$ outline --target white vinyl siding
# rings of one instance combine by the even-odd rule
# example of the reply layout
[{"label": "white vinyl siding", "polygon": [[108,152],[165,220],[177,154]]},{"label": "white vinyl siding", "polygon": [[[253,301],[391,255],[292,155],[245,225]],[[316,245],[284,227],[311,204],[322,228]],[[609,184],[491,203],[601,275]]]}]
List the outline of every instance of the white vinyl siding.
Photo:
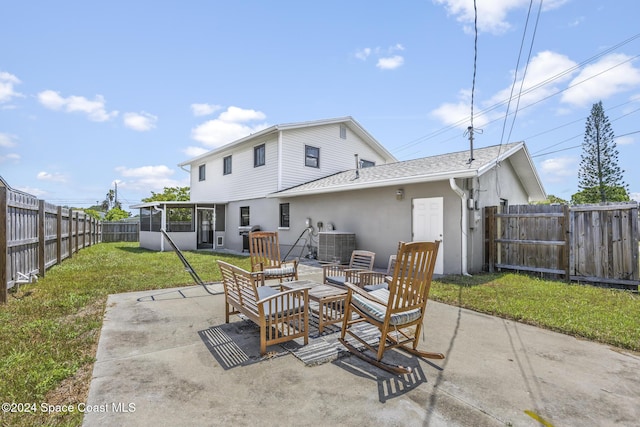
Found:
[{"label": "white vinyl siding", "polygon": [[[282,137],[282,168],[281,181],[279,190],[286,189],[313,180],[346,170],[355,168],[355,154],[362,158],[381,164],[385,163],[384,159],[379,155],[354,133],[349,132],[347,140],[340,138],[339,124],[331,124],[310,128],[293,129],[285,132]],[[305,149],[307,145],[319,148],[321,153],[320,168],[305,167]]]},{"label": "white vinyl siding", "polygon": [[[206,200],[225,201],[242,200],[263,197],[267,194],[277,191],[277,139],[271,139],[241,146],[229,151],[217,153],[207,161],[208,169],[212,171],[219,171],[216,177],[202,182],[192,179],[191,200]],[[254,167],[254,146],[265,143],[265,165],[260,167]],[[233,173],[225,175],[223,173],[223,158],[232,155],[233,163]]]},{"label": "white vinyl siding", "polygon": [[[191,200],[204,201],[229,202],[262,198],[272,193],[343,171],[355,168],[355,153],[362,159],[372,161],[379,165],[386,163],[388,159],[384,158],[347,125],[347,139],[340,138],[340,127],[342,123],[327,124],[287,129],[247,140],[240,144],[235,144],[226,149],[222,149],[191,164]],[[305,167],[305,146],[318,147],[320,155],[319,167]],[[254,167],[254,148],[265,143],[265,166]],[[206,181],[198,181],[198,168],[199,164],[205,164],[209,175]],[[232,173],[224,175],[224,157],[232,156]]]}]

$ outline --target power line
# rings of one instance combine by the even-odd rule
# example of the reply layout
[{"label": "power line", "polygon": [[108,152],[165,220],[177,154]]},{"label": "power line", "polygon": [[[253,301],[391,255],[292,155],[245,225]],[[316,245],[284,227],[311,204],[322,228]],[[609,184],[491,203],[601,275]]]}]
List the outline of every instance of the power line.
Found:
[{"label": "power line", "polygon": [[[528,88],[520,93],[519,96],[530,93],[547,85],[573,72],[583,66],[639,38],[640,38],[640,32],[624,40],[609,48],[604,50],[577,64]],[[448,131],[462,126],[467,119],[464,118],[430,133],[412,140],[398,147],[397,151],[405,150],[427,140],[432,139]],[[482,110],[474,115],[476,118],[485,115],[494,110],[510,102],[513,98],[511,97]],[[566,88],[555,93],[527,106],[520,109],[521,110],[529,107],[570,89]],[[640,54],[610,68],[596,75],[597,76],[629,61],[636,59]],[[570,87],[574,87],[589,80],[588,78]],[[489,122],[492,123],[496,120]]]}]

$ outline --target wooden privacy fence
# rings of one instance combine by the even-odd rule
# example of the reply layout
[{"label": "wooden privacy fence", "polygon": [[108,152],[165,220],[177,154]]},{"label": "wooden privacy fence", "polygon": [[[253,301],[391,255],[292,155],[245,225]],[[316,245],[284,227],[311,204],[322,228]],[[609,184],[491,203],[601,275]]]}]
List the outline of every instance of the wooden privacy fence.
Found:
[{"label": "wooden privacy fence", "polygon": [[81,211],[75,211],[50,204],[31,195],[0,186],[0,303],[6,302],[7,290],[19,283],[28,282],[36,275],[44,276],[46,269],[72,256],[81,249],[100,242],[100,222]]},{"label": "wooden privacy fence", "polygon": [[527,205],[509,206],[508,212],[500,212],[498,207],[485,207],[486,259],[489,271],[504,269],[526,271],[562,275],[567,281],[572,280],[613,285],[637,290],[639,282],[639,252],[638,203],[613,204],[568,206],[564,205]]},{"label": "wooden privacy fence", "polygon": [[132,222],[128,221],[122,221],[106,222],[101,222],[102,238],[102,242],[139,242],[139,221]]}]

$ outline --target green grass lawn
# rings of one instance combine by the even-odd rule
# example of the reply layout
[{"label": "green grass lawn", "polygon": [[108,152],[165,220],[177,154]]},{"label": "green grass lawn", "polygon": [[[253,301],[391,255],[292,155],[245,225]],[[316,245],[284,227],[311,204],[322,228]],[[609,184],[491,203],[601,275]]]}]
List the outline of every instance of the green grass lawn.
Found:
[{"label": "green grass lawn", "polygon": [[[43,403],[54,405],[77,405],[86,401],[106,301],[108,294],[191,285],[193,281],[173,252],[161,253],[140,249],[138,243],[103,243],[82,250],[73,257],[50,269],[37,284],[21,286],[19,292],[10,295],[8,303],[0,307],[0,402],[36,403],[37,413],[10,414],[0,412],[0,425],[81,425],[82,413],[43,414],[39,405]],[[482,274],[471,277],[452,276],[434,281],[430,298],[442,302],[508,318],[640,352],[640,299],[637,294],[543,280],[516,274]],[[204,281],[220,280],[215,259],[222,259],[248,269],[249,258],[206,252],[188,252],[184,254]]]},{"label": "green grass lawn", "polygon": [[630,350],[640,351],[640,295],[631,292],[563,282],[544,280],[525,275],[509,273],[479,274],[472,277],[454,276],[446,277],[433,281],[430,299],[502,317]]}]

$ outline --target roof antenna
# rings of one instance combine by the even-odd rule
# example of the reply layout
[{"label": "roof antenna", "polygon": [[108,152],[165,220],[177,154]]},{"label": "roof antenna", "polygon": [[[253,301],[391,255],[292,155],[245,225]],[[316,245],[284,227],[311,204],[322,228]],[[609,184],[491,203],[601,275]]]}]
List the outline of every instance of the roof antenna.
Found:
[{"label": "roof antenna", "polygon": [[359,164],[360,166],[359,157],[357,153],[355,155],[354,153],[356,165],[356,177],[354,178],[358,179],[359,177]]},{"label": "roof antenna", "polygon": [[473,153],[474,132],[478,132],[478,133],[482,134],[482,129],[474,129],[473,126],[469,126],[465,132],[464,135],[469,135],[470,147],[470,156],[468,161],[467,164],[471,164],[475,159]]},{"label": "roof antenna", "polygon": [[470,147],[470,156],[468,161],[467,164],[470,164],[475,160],[473,156],[473,134],[474,130],[472,126],[468,126],[467,131],[466,130],[465,135],[468,133],[469,137]]}]

